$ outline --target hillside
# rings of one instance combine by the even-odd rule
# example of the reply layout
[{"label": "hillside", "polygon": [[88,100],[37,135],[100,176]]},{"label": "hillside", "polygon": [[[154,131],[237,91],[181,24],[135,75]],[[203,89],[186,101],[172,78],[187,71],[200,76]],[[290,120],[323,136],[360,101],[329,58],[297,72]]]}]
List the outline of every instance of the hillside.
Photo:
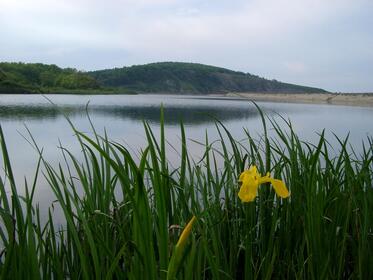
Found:
[{"label": "hillside", "polygon": [[170,62],[163,62],[144,65],[111,69],[89,72],[87,73],[96,79],[100,85],[111,87],[125,87],[136,91],[143,92],[172,93],[186,93],[201,94],[214,93],[237,92],[292,92],[303,93],[326,92],[321,89],[290,84],[262,78],[254,75],[201,64]]},{"label": "hillside", "polygon": [[75,69],[70,68],[62,69],[55,65],[48,65],[37,63],[0,63],[0,93],[40,93],[59,92],[79,90],[95,90],[99,88],[99,85],[95,79],[83,72],[80,72]]},{"label": "hillside", "polygon": [[79,71],[71,68],[61,68],[55,65],[48,65],[37,63],[30,64],[22,63],[0,63],[0,93],[164,93],[187,94],[202,94],[236,92],[270,92],[305,93],[326,92],[321,89],[290,84],[266,79],[250,74],[202,64],[170,62],[162,62],[143,65],[86,72]]}]

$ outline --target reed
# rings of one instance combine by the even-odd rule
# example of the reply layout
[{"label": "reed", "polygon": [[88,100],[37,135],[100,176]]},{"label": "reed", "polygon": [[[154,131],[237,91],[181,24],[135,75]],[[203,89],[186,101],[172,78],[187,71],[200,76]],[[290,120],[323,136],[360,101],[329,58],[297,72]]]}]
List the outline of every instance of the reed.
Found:
[{"label": "reed", "polygon": [[[7,279],[258,279],[373,279],[372,259],[373,255],[373,139],[367,139],[361,153],[357,154],[349,145],[348,139],[338,139],[340,146],[332,148],[322,132],[316,144],[304,142],[295,133],[289,121],[277,122],[262,115],[265,134],[255,138],[246,130],[246,140],[236,141],[223,124],[217,120],[216,127],[221,139],[210,142],[206,134],[204,155],[197,161],[191,158],[188,152],[186,131],[180,123],[180,163],[174,168],[167,160],[164,120],[161,115],[160,137],[156,138],[150,125],[145,122],[143,127],[148,142],[137,159],[120,143],[110,141],[107,135],[100,137],[93,128],[93,136],[89,137],[72,127],[81,146],[82,156],[62,148],[63,163],[52,167],[43,157],[42,149],[34,142],[40,156],[33,181],[24,183],[25,195],[21,195],[15,182],[4,135],[0,127],[0,138],[4,175],[0,180],[1,226],[0,279]],[[251,165],[255,165],[261,174],[268,172],[285,182],[291,194],[287,199],[278,198],[272,189],[264,185],[259,189],[258,197],[251,203],[242,203],[238,197],[238,176]],[[40,175],[45,177],[56,198],[55,206],[63,210],[63,224],[56,224],[51,206],[47,221],[41,221],[39,208],[34,199]],[[174,248],[183,229],[194,215],[196,220],[192,228],[188,226],[188,236],[184,234],[182,251]],[[273,129],[276,135],[269,139],[267,127]],[[170,261],[177,250],[178,255],[170,266]],[[172,267],[172,277],[166,272]]]}]

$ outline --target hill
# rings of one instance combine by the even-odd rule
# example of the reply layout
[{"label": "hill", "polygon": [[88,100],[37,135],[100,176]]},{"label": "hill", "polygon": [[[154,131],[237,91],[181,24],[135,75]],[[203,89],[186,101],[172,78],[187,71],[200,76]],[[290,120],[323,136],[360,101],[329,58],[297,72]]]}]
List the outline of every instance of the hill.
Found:
[{"label": "hill", "polygon": [[100,87],[96,80],[83,72],[70,68],[63,69],[55,65],[47,65],[39,63],[0,63],[0,93],[40,93],[59,92],[79,90],[96,90]]},{"label": "hill", "polygon": [[86,72],[79,71],[72,68],[61,68],[55,65],[48,65],[37,63],[28,64],[24,63],[0,63],[0,93],[135,93],[164,93],[187,94],[202,94],[236,92],[270,92],[305,93],[326,92],[321,89],[290,84],[266,79],[247,73],[239,72],[217,67],[193,63],[163,62],[143,65]]},{"label": "hill", "polygon": [[231,92],[289,92],[306,93],[325,92],[325,90],[321,89],[284,83],[274,80],[270,80],[246,73],[234,71],[222,68],[200,64],[191,63],[169,62],[162,62],[135,66],[88,72],[88,74],[96,79],[100,85],[111,87],[122,87],[141,92],[171,93],[192,94],[222,93]]}]

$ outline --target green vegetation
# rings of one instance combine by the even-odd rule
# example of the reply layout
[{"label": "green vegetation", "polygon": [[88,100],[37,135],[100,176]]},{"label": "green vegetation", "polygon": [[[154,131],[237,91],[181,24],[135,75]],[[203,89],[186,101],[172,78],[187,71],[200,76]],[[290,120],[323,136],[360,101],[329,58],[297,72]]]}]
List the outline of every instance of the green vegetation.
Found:
[{"label": "green vegetation", "polygon": [[[255,139],[246,129],[247,139],[237,142],[220,122],[215,123],[221,140],[211,142],[207,135],[204,143],[205,151],[200,161],[193,161],[189,155],[184,127],[180,124],[180,164],[174,168],[167,160],[164,121],[161,115],[160,136],[158,140],[148,124],[143,124],[148,143],[137,159],[126,148],[94,133],[91,138],[73,128],[81,145],[83,156],[83,162],[66,149],[62,149],[64,161],[67,165],[52,166],[43,159],[41,149],[33,142],[40,154],[34,181],[25,185],[25,195],[19,195],[20,188],[15,182],[3,134],[0,128],[0,140],[6,176],[0,180],[1,218],[0,236],[2,244],[0,255],[0,279],[167,279],[167,271],[172,252],[182,229],[194,214],[197,218],[190,235],[186,241],[182,259],[178,258],[176,279],[373,279],[373,269],[371,265],[373,254],[373,140],[369,138],[360,155],[350,151],[348,139],[339,139],[340,146],[333,151],[322,133],[316,145],[302,142],[287,122],[287,128],[271,120],[271,128],[277,133],[275,138],[267,138],[268,119],[263,118],[264,134]],[[250,165],[256,165],[261,174],[271,171],[272,176],[283,180],[292,194],[285,200],[276,197],[272,188],[262,185],[254,202],[242,203],[238,196],[238,175]],[[33,202],[41,169],[57,199],[50,208],[47,223],[41,221],[38,206]],[[53,209],[62,209],[64,220],[62,226],[55,223]]]},{"label": "green vegetation", "polygon": [[0,63],[0,93],[57,93],[61,92],[72,93],[76,92],[81,93],[100,90],[100,88],[95,79],[85,73],[70,68],[62,69],[54,65],[47,65],[38,63],[34,64],[16,63]]},{"label": "green vegetation", "polygon": [[294,85],[266,79],[253,75],[221,68],[199,64],[187,63],[166,62],[88,72],[82,72],[70,68],[62,69],[55,65],[14,63],[0,63],[0,93],[66,93],[85,94],[114,93],[119,94],[152,93],[200,94],[235,92],[262,92],[315,93],[326,92],[321,89]]},{"label": "green vegetation", "polygon": [[268,80],[254,75],[233,71],[227,69],[200,64],[191,63],[163,62],[135,66],[88,72],[88,74],[97,79],[100,84],[104,86],[116,87],[120,86],[141,92],[151,92],[193,94],[221,93],[230,92],[273,92],[320,93],[325,91],[321,89],[301,86],[279,82],[275,80]]}]

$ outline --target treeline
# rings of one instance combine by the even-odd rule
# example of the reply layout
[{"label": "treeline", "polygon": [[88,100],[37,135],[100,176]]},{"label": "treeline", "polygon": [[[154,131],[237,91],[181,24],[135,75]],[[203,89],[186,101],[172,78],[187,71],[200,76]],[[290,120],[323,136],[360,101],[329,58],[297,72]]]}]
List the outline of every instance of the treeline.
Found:
[{"label": "treeline", "polygon": [[97,81],[92,77],[85,73],[72,68],[67,68],[63,69],[55,65],[47,65],[39,63],[32,63],[28,64],[24,63],[0,63],[0,92],[7,93],[35,93],[52,92],[65,89],[70,90],[80,89],[91,90],[97,89],[100,87]]},{"label": "treeline", "polygon": [[61,68],[55,65],[47,65],[39,63],[28,64],[24,63],[0,63],[0,93],[118,93],[163,93],[186,94],[202,94],[236,92],[259,92],[316,93],[325,92],[321,89],[284,83],[274,80],[269,80],[255,75],[202,64],[171,62],[164,62],[87,72],[83,72],[72,68]]}]

